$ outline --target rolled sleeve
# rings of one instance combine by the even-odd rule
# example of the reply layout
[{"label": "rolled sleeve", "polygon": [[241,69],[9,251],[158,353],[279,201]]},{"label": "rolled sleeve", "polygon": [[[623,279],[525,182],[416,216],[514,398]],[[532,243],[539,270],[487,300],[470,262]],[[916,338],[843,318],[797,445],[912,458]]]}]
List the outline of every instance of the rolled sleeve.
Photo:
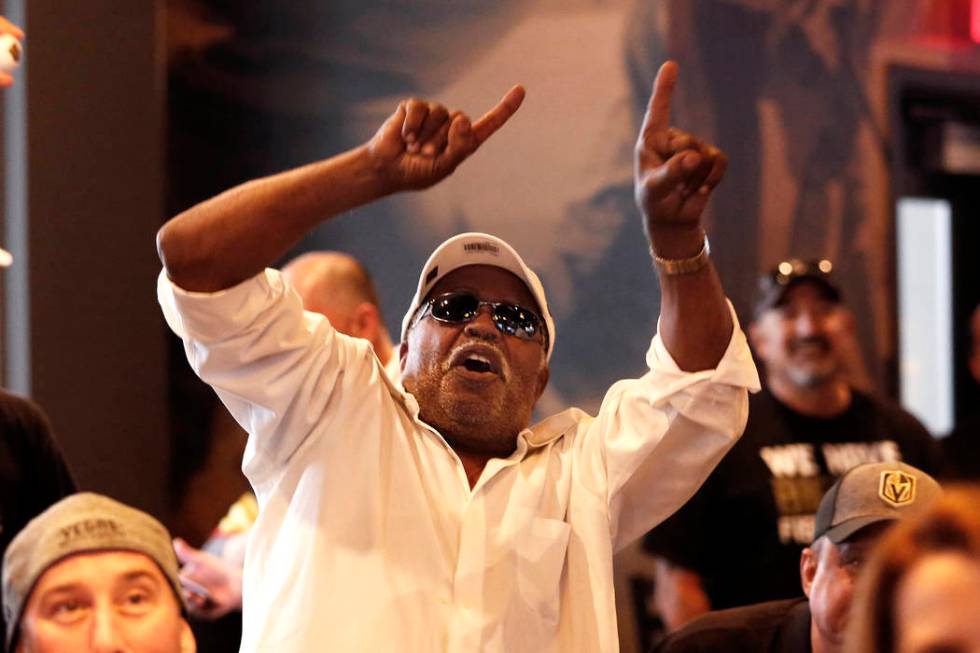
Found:
[{"label": "rolled sleeve", "polygon": [[201,379],[212,386],[238,423],[250,434],[243,467],[254,488],[270,472],[282,467],[316,428],[322,432],[331,420],[331,401],[340,379],[372,374],[376,363],[368,342],[339,335],[323,316],[303,311],[300,297],[285,283],[277,271],[269,269],[235,286],[215,293],[190,292],[177,287],[162,272],[158,280],[158,297],[169,326],[183,341],[189,363]]},{"label": "rolled sleeve", "polygon": [[729,302],[734,326],[731,339],[717,368],[691,373],[681,370],[668,352],[659,335],[655,336],[647,353],[648,372],[640,379],[617,382],[609,391],[585,441],[584,450],[594,447],[601,461],[590,468],[605,475],[603,484],[610,513],[610,530],[617,549],[621,548],[665,519],[688,500],[742,433],[748,416],[747,391],[759,390],[759,378],[745,337]]}]

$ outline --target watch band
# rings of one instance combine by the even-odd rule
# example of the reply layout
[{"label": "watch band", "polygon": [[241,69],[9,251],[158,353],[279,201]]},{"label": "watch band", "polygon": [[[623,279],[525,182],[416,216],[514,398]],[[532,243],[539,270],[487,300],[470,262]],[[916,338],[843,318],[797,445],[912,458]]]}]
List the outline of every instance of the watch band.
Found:
[{"label": "watch band", "polygon": [[710,252],[710,244],[705,232],[702,248],[697,254],[691,257],[682,259],[669,259],[660,257],[651,251],[654,255],[655,262],[662,273],[670,276],[688,274],[696,272],[706,266],[709,260]]}]

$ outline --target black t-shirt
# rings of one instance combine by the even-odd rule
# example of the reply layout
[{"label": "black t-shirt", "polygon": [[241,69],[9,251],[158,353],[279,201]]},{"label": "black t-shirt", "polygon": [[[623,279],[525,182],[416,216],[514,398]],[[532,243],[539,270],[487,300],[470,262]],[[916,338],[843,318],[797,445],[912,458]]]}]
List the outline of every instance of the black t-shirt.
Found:
[{"label": "black t-shirt", "polygon": [[951,433],[940,441],[948,464],[948,476],[958,481],[980,481],[980,412],[960,421]]},{"label": "black t-shirt", "polygon": [[804,598],[763,603],[705,614],[689,623],[663,640],[653,649],[654,653],[806,653],[811,651],[810,629],[811,617],[808,603]]},{"label": "black t-shirt", "polygon": [[837,417],[826,419],[805,417],[776,400],[767,390],[750,397],[750,412],[745,433],[695,495],[683,508],[646,536],[646,550],[699,574],[714,610],[800,596],[799,563],[801,550],[812,541],[815,512],[823,495],[836,478],[856,464],[900,459],[933,475],[941,469],[941,456],[937,443],[916,419],[894,404],[856,392],[848,409]]},{"label": "black t-shirt", "polygon": [[[50,424],[42,411],[33,402],[0,390],[0,482],[0,558],[12,539],[29,521],[54,503],[76,491],[75,483],[51,432]],[[0,628],[4,623],[0,615]]]}]

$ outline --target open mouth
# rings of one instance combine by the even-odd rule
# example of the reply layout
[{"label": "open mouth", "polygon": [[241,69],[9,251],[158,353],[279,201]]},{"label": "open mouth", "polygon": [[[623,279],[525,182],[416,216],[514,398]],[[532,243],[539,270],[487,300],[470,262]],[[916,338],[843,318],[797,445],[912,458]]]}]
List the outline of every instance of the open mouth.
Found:
[{"label": "open mouth", "polygon": [[487,359],[481,356],[474,355],[465,359],[463,362],[462,366],[469,371],[481,373],[493,373],[492,363]]},{"label": "open mouth", "polygon": [[504,377],[502,370],[503,366],[500,354],[493,348],[475,345],[461,347],[452,358],[452,365],[470,374],[476,376],[490,375]]}]

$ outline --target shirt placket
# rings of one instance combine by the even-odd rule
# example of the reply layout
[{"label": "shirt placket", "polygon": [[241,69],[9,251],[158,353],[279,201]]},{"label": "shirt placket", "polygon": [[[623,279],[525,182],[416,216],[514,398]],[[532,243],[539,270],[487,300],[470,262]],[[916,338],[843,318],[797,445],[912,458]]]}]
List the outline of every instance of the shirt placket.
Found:
[{"label": "shirt placket", "polygon": [[481,649],[484,643],[482,639],[489,625],[498,620],[502,615],[488,613],[485,598],[487,590],[485,572],[488,560],[495,554],[490,549],[496,540],[488,532],[487,492],[492,491],[494,477],[517,464],[523,457],[527,449],[525,438],[519,437],[516,451],[506,459],[491,459],[471,493],[461,516],[459,546],[454,577],[447,650],[453,653],[467,653]]}]

